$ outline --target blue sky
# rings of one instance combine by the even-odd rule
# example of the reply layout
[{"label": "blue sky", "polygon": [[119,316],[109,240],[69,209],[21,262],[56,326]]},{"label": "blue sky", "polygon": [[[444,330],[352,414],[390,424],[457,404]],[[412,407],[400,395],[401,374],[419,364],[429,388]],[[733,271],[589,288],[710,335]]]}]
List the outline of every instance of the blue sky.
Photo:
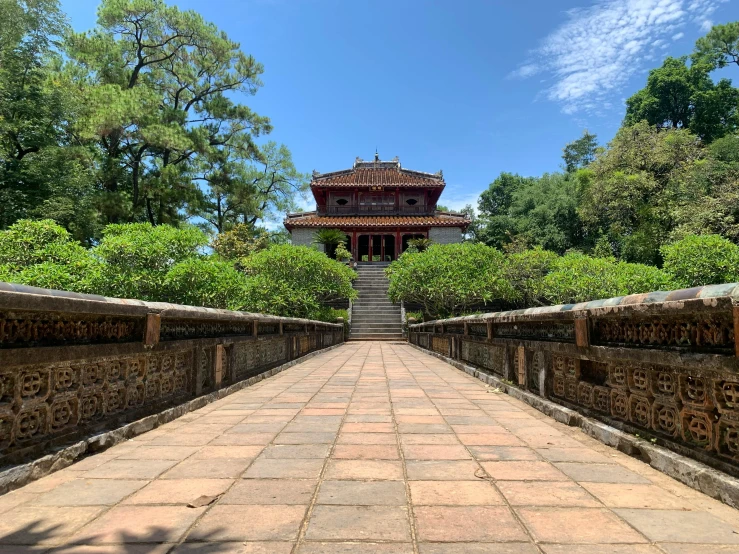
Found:
[{"label": "blue sky", "polygon": [[[696,39],[714,24],[739,19],[738,0],[413,0],[181,0],[174,3],[183,9],[195,9],[222,29],[265,66],[264,87],[244,101],[258,113],[271,117],[275,129],[269,138],[289,146],[299,171],[332,171],[350,167],[356,155],[369,160],[377,148],[382,159],[399,156],[403,167],[432,172],[442,169],[448,186],[440,202],[456,209],[475,202],[477,196],[503,170],[532,176],[560,168],[562,147],[587,128],[605,142],[611,139],[623,118],[623,100],[644,85],[648,69],[659,65],[665,56],[689,54]],[[74,28],[79,31],[94,27],[97,0],[61,0]]]}]

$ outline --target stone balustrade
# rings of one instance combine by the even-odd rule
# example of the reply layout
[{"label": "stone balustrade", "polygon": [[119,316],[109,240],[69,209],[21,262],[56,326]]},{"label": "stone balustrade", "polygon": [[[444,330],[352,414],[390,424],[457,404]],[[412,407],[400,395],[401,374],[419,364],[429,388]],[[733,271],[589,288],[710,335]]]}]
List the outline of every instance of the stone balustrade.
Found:
[{"label": "stone balustrade", "polygon": [[44,453],[73,439],[112,428],[252,377],[312,352],[343,342],[343,325],[205,308],[100,297],[0,283],[0,464],[6,464]]},{"label": "stone balustrade", "polygon": [[409,327],[409,339],[411,343],[503,379],[531,392],[608,423],[628,432],[635,433],[734,474],[739,464],[739,284],[724,284],[667,292],[656,292],[582,303],[485,314],[416,324]]}]

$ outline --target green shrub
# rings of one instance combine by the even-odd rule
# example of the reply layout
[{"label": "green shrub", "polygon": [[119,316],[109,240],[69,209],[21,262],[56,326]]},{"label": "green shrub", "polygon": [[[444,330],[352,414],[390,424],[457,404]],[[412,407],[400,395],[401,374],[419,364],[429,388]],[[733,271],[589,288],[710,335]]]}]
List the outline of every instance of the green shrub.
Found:
[{"label": "green shrub", "polygon": [[357,294],[350,284],[356,277],[356,272],[345,265],[329,258],[321,252],[309,247],[285,245],[275,245],[240,261],[244,271],[248,276],[245,297],[245,310],[284,316],[311,318],[326,317],[323,304],[336,300],[353,299]]},{"label": "green shrub", "polygon": [[265,232],[255,232],[249,225],[243,224],[236,224],[231,230],[218,234],[214,240],[212,245],[215,252],[224,259],[234,261],[248,256],[255,252],[262,250],[268,247],[270,243],[269,235]]},{"label": "green shrub", "polygon": [[448,317],[462,312],[474,305],[498,299],[510,299],[514,297],[514,292],[505,277],[506,269],[506,259],[500,251],[479,243],[463,243],[446,245],[432,244],[425,252],[405,253],[388,267],[386,271],[390,282],[388,294],[393,301],[402,301],[423,304],[425,314],[435,318]]},{"label": "green shrub", "polygon": [[174,303],[234,310],[240,310],[245,305],[246,276],[234,268],[232,264],[209,257],[187,259],[176,264],[165,274],[163,285],[163,294],[167,301]]},{"label": "green shrub", "polygon": [[664,260],[664,269],[672,278],[678,287],[692,287],[712,284],[729,283],[739,281],[739,246],[718,235],[688,235],[682,240],[663,246],[661,250]]},{"label": "green shrub", "polygon": [[552,304],[567,304],[661,290],[670,290],[674,285],[668,274],[655,267],[624,262],[617,262],[612,258],[592,258],[580,253],[570,253],[556,260],[550,273],[542,279],[542,294]]},{"label": "green shrub", "polygon": [[533,249],[514,253],[508,255],[507,278],[514,290],[516,303],[524,307],[531,307],[544,304],[543,297],[543,279],[552,269],[559,257],[556,253],[538,247]]},{"label": "green shrub", "polygon": [[51,220],[20,220],[0,234],[0,280],[39,287],[78,292],[96,292],[92,283],[100,269],[100,265],[81,244],[74,240],[66,230]]},{"label": "green shrub", "polygon": [[93,285],[100,293],[121,298],[133,298],[150,301],[158,301],[167,298],[165,286],[167,272],[177,264],[186,260],[202,256],[202,250],[208,243],[208,239],[203,232],[193,227],[177,228],[165,225],[155,226],[141,223],[108,225],[104,231],[104,237],[98,246],[93,249],[93,254],[103,262],[102,269],[97,280]]}]

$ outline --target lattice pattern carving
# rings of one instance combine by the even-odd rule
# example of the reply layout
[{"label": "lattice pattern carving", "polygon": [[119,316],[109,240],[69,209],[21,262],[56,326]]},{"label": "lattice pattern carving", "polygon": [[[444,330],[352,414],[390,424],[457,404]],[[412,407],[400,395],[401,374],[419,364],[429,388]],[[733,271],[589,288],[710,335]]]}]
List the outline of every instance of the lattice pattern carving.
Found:
[{"label": "lattice pattern carving", "polygon": [[574,322],[568,322],[548,321],[546,322],[497,323],[494,326],[494,333],[495,337],[508,338],[525,339],[547,341],[570,342],[574,343],[575,339]]},{"label": "lattice pattern carving", "polygon": [[178,320],[164,319],[161,324],[160,333],[160,341],[180,340],[202,338],[245,335],[253,335],[253,321],[235,321],[223,322],[207,320],[200,321],[186,320]]},{"label": "lattice pattern carving", "polygon": [[734,333],[733,320],[731,314],[712,315],[687,314],[677,317],[656,317],[645,319],[610,317],[594,318],[592,326],[592,344],[613,344],[637,347],[664,347],[687,348],[700,351],[730,351],[734,349]]},{"label": "lattice pattern carving", "polygon": [[9,368],[0,375],[0,394],[0,447],[12,447],[36,443],[73,430],[79,426],[102,420],[107,417],[147,406],[158,407],[161,403],[189,393],[190,374],[193,368],[191,350],[177,352],[101,358],[87,361]]},{"label": "lattice pattern carving", "polygon": [[132,318],[104,316],[63,314],[59,315],[35,312],[0,312],[0,347],[23,347],[40,346],[134,342],[143,340],[144,318]]}]

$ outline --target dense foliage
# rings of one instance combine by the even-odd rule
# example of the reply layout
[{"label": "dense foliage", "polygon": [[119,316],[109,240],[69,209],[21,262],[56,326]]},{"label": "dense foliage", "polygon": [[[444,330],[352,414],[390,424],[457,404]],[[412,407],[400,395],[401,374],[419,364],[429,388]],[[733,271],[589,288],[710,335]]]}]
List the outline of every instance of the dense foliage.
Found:
[{"label": "dense foliage", "polygon": [[424,251],[406,253],[390,265],[386,271],[390,281],[388,295],[395,301],[402,300],[423,305],[425,313],[438,317],[446,317],[463,311],[475,305],[501,298],[510,298],[515,294],[505,276],[504,257],[500,251],[482,244],[463,243],[445,245],[433,244]]},{"label": "dense foliage", "polygon": [[87,249],[72,238],[68,231],[50,220],[33,221],[21,220],[0,233],[0,280],[36,286],[109,296],[251,311],[286,316],[333,320],[337,314],[324,307],[325,303],[354,297],[356,293],[350,286],[356,274],[345,265],[330,259],[315,249],[285,245],[274,245],[256,250],[237,261],[206,252],[208,237],[196,227],[153,226],[143,223],[109,225],[103,231],[103,238],[97,246]]},{"label": "dense foliage", "polygon": [[239,223],[254,228],[296,206],[301,194],[307,190],[307,177],[295,169],[289,149],[273,142],[258,143],[257,138],[272,131],[270,121],[234,99],[255,94],[261,86],[262,65],[214,25],[193,11],[184,11],[161,0],[101,0],[95,29],[82,33],[72,33],[57,0],[5,0],[0,3],[0,229],[24,218],[49,217],[69,230],[75,239],[91,245],[101,238],[102,229],[109,223],[143,222],[176,225],[196,216],[209,231],[222,232]]},{"label": "dense foliage", "polygon": [[386,270],[390,280],[390,296],[395,300],[422,306],[424,311],[413,316],[434,319],[464,314],[482,308],[482,303],[493,303],[498,310],[558,304],[568,304],[635,294],[728,282],[739,282],[739,246],[716,235],[695,236],[691,235],[662,247],[665,260],[664,268],[620,261],[611,256],[597,257],[573,251],[561,256],[538,247],[526,250],[504,253],[481,244],[433,245],[425,252],[405,253]]},{"label": "dense foliage", "polygon": [[664,269],[671,274],[675,282],[682,287],[690,287],[708,284],[730,283],[739,281],[739,246],[717,235],[689,235],[678,242],[663,246],[662,250],[664,257]]}]

